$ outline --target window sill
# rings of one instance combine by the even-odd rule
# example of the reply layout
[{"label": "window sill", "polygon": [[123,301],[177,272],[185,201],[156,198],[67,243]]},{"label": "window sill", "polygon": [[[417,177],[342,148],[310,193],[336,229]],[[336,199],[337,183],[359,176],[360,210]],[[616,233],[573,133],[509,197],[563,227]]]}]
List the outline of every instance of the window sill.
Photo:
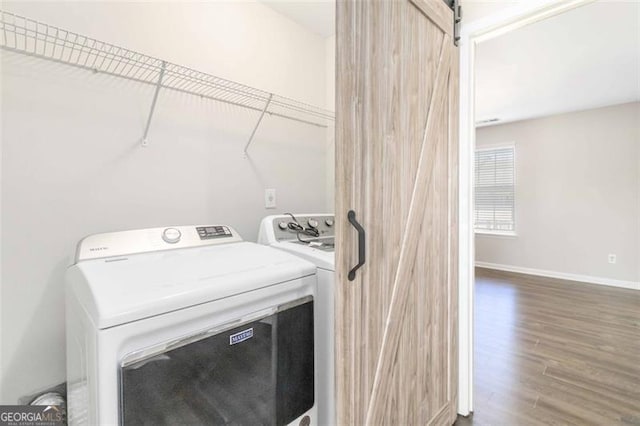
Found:
[{"label": "window sill", "polygon": [[516,232],[514,231],[500,231],[480,230],[476,230],[473,232],[477,235],[484,236],[494,236],[512,238],[516,238],[517,236]]}]

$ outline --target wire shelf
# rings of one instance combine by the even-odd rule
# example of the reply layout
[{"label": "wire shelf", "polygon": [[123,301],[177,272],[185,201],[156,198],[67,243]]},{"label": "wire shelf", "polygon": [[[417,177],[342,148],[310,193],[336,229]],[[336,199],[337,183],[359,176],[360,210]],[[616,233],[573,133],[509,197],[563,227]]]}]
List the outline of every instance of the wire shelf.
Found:
[{"label": "wire shelf", "polygon": [[246,108],[267,114],[326,128],[334,118],[334,112],[215,76],[107,43],[14,14],[0,10],[0,45],[2,49],[81,68],[92,72],[115,76],[155,86],[159,89],[167,89]]}]

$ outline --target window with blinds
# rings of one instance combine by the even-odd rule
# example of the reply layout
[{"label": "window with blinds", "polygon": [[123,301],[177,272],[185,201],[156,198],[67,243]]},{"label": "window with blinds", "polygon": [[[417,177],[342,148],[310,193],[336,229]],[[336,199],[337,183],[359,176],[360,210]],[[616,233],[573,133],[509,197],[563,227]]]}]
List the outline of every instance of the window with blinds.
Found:
[{"label": "window with blinds", "polygon": [[474,220],[476,231],[515,232],[515,147],[502,147],[500,148],[482,149],[476,150],[475,161],[475,215]]}]

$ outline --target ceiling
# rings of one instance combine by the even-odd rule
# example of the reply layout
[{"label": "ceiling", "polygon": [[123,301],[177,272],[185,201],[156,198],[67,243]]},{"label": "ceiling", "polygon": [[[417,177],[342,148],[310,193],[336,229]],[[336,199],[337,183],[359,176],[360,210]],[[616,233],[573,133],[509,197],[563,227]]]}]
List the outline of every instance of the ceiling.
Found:
[{"label": "ceiling", "polygon": [[640,2],[619,2],[592,3],[514,31],[500,37],[480,43],[476,52],[476,122],[497,118],[498,122],[494,124],[636,101],[640,101]]},{"label": "ceiling", "polygon": [[[495,124],[636,101],[640,101],[640,2],[601,0],[539,22],[479,44],[476,53],[476,122],[498,118]],[[261,0],[269,7],[322,37],[335,35],[335,0]],[[516,4],[519,0],[490,1],[466,0],[469,11],[477,14],[465,18],[481,18]]]},{"label": "ceiling", "polygon": [[494,0],[460,0],[463,8],[463,22],[468,24],[475,21],[497,13],[499,13],[506,9],[516,6],[517,4],[528,0],[502,0],[498,1]]},{"label": "ceiling", "polygon": [[335,0],[262,0],[262,2],[281,14],[296,22],[300,25],[323,37],[328,37],[335,34]]}]

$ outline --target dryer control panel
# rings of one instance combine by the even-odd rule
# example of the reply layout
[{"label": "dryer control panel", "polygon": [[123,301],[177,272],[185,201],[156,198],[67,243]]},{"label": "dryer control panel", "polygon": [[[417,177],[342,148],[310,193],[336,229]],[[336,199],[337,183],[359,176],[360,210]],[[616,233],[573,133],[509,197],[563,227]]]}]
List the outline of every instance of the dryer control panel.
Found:
[{"label": "dryer control panel", "polygon": [[232,237],[233,235],[229,227],[225,226],[205,226],[201,227],[195,227],[201,239],[227,238]]},{"label": "dryer control panel", "polygon": [[76,251],[75,262],[93,259],[119,257],[141,253],[202,246],[224,244],[242,241],[241,237],[232,227],[224,225],[198,225],[194,226],[173,226],[96,234],[86,237],[79,242]]}]

